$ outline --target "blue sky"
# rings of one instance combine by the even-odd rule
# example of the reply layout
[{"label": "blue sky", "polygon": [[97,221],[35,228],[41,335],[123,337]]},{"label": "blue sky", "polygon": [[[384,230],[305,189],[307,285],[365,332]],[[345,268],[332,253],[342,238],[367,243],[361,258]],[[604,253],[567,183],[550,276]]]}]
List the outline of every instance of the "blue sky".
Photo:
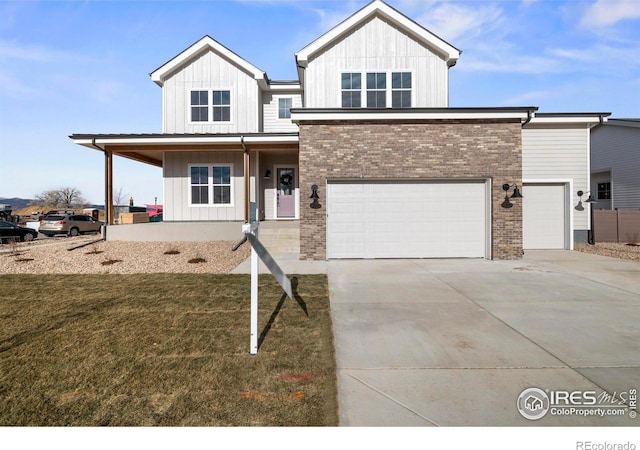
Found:
[{"label": "blue sky", "polygon": [[[150,80],[149,73],[207,34],[264,71],[274,80],[296,80],[294,53],[369,2],[365,1],[243,0],[157,1],[60,1],[0,0],[0,197],[31,197],[46,190],[69,186],[79,188],[89,202],[103,204],[104,169],[102,153],[74,145],[68,137],[72,133],[122,133],[161,132],[161,89]],[[388,0],[389,4],[463,51],[458,64],[450,70],[450,106],[538,106],[542,112],[611,112],[613,117],[640,117],[640,0],[504,0],[500,1]],[[116,158],[113,184],[137,204],[162,202],[161,169]]]}]

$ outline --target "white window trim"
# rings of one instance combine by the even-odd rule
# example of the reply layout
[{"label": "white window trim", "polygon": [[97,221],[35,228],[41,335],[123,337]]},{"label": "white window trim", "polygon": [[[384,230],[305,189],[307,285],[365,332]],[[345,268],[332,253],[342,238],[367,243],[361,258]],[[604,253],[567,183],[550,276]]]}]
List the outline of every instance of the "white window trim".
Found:
[{"label": "white window trim", "polygon": [[[235,207],[234,197],[235,191],[234,163],[210,163],[192,163],[188,164],[187,180],[188,200],[188,207],[197,208],[231,208]],[[219,204],[213,203],[213,167],[230,167],[230,203],[226,204]],[[191,167],[207,167],[209,172],[207,181],[209,202],[205,204],[195,204],[192,202],[191,177]]]},{"label": "white window trim", "polygon": [[[223,86],[221,87],[195,88],[188,88],[186,92],[187,114],[187,123],[190,125],[234,125],[234,110],[236,102],[235,92],[230,86]],[[213,91],[229,91],[230,95],[230,121],[213,121]],[[191,91],[208,91],[208,121],[193,121],[191,111]]]}]

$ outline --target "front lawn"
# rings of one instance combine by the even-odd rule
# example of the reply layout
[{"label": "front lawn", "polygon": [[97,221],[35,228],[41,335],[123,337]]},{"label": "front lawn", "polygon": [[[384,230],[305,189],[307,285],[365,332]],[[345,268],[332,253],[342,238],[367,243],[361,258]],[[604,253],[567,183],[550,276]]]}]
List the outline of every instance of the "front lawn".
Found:
[{"label": "front lawn", "polygon": [[132,275],[0,275],[0,426],[336,426],[338,421],[335,363],[327,281],[325,275],[301,275],[297,277],[297,300],[288,299],[270,275],[260,275],[259,353],[254,356],[249,354],[249,334],[250,280],[248,275],[137,274]]}]

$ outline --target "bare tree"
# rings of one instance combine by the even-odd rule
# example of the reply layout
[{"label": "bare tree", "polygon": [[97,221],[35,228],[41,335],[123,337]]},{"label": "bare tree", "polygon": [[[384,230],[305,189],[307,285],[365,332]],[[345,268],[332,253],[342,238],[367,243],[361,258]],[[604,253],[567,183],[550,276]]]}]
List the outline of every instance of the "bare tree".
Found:
[{"label": "bare tree", "polygon": [[125,205],[125,202],[127,202],[127,194],[125,194],[122,187],[121,187],[114,193],[113,198],[113,202],[114,206],[120,206]]},{"label": "bare tree", "polygon": [[83,198],[80,190],[72,187],[64,187],[59,189],[49,190],[35,196],[36,203],[53,207],[68,208],[84,206],[87,201]]}]

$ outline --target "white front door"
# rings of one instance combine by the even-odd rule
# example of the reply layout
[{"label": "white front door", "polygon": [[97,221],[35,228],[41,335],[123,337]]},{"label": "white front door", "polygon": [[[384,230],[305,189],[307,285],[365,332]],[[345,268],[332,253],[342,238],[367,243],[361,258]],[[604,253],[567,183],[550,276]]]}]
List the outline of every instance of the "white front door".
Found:
[{"label": "white front door", "polygon": [[276,169],[276,204],[277,218],[295,218],[296,205],[295,186],[295,168],[291,167],[282,167]]}]

